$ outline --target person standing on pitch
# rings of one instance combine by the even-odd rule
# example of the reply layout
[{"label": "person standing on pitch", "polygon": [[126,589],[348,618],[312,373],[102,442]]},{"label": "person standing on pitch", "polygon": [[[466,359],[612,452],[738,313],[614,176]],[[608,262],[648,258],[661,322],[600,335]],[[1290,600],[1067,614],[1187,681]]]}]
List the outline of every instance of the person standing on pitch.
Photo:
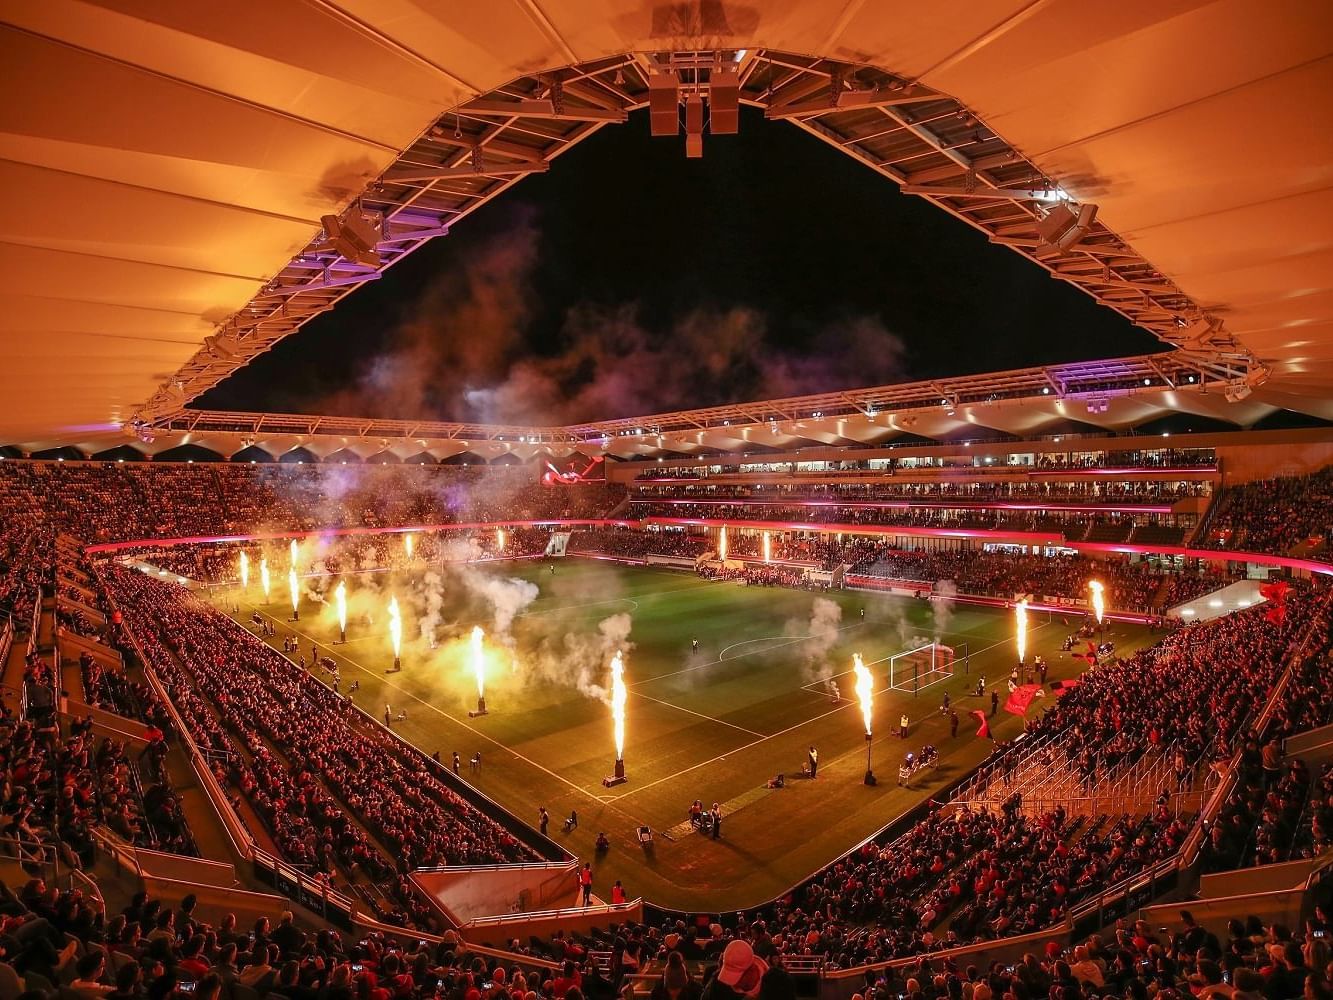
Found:
[{"label": "person standing on pitch", "polygon": [[956,737],[958,732],[959,722],[957,711],[950,709],[950,727],[951,737]]},{"label": "person standing on pitch", "polygon": [[908,735],[910,724],[910,720],[907,714],[905,712],[900,719],[900,739],[906,739]]},{"label": "person standing on pitch", "polygon": [[817,776],[818,760],[818,751],[813,745],[809,747],[808,756],[808,766],[811,780]]},{"label": "person standing on pitch", "polygon": [[452,754],[452,768],[453,772],[456,776],[460,775],[461,763],[461,759],[459,753],[455,750]]},{"label": "person standing on pitch", "polygon": [[541,835],[546,836],[549,822],[549,814],[543,806],[539,808],[539,827]]},{"label": "person standing on pitch", "polygon": [[990,714],[992,717],[997,713],[999,705],[999,698],[998,691],[991,691],[991,710]]},{"label": "person standing on pitch", "polygon": [[692,649],[692,653],[697,653],[699,649],[699,642],[697,637],[691,639]]},{"label": "person standing on pitch", "polygon": [[592,892],[592,875],[590,863],[585,862],[579,877],[579,882],[582,894],[582,905],[586,907],[590,904]]},{"label": "person standing on pitch", "polygon": [[716,840],[720,838],[720,832],[721,816],[720,805],[717,801],[712,804],[712,814],[713,818],[712,831],[712,839]]}]

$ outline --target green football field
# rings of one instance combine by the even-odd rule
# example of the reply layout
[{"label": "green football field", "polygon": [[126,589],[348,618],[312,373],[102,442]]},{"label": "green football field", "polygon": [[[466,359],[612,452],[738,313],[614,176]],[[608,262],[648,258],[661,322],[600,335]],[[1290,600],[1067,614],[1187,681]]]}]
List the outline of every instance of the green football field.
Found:
[{"label": "green football field", "polygon": [[[478,566],[472,580],[526,580],[540,591],[512,625],[512,650],[490,643],[486,671],[487,716],[468,718],[478,699],[467,656],[467,637],[474,622],[495,631],[488,605],[475,595],[451,597],[446,574],[436,650],[420,636],[424,602],[404,596],[402,671],[386,674],[393,657],[384,614],[365,620],[360,609],[392,592],[407,595],[423,585],[424,573],[376,574],[373,594],[353,599],[346,644],[329,645],[338,635],[335,608],[303,599],[300,621],[290,623],[290,603],[240,604],[242,621],[256,608],[277,621],[276,646],[295,631],[308,662],[311,642],[340,663],[342,691],[358,680],[357,704],[382,719],[386,703],[407,716],[393,725],[399,735],[448,762],[455,749],[463,758],[463,777],[534,826],[539,805],[550,811],[550,835],[580,858],[594,860],[594,892],[608,899],[613,879],[622,879],[628,894],[682,909],[745,908],[786,890],[982,760],[990,748],[966,713],[991,703],[972,694],[979,674],[1002,693],[1016,654],[1012,611],[958,605],[938,636],[940,624],[927,601],[855,592],[814,593],[703,581],[688,573],[570,558],[559,562],[553,575],[545,564],[519,562]],[[609,685],[599,626],[607,620],[632,627],[625,646],[627,688],[626,784],[603,788],[615,758],[610,708],[592,687]],[[918,695],[889,688],[889,659],[923,636],[969,652],[970,663]],[[1052,679],[1076,675],[1083,663],[1058,651],[1067,629],[1059,620],[1033,613],[1028,655],[1043,654]],[[850,669],[857,652],[875,675],[873,762],[879,785],[865,786],[866,743]],[[942,759],[908,790],[897,787],[897,770],[904,753],[930,742]],[[687,810],[694,799],[723,803],[722,838],[715,841],[688,830]],[[826,652],[809,637],[815,602],[820,596],[840,606],[841,619],[826,627]],[[791,780],[779,791],[764,787],[777,772],[799,776],[809,746],[819,748],[818,780]],[[1145,628],[1116,623],[1109,636],[1122,652],[1150,642]],[[835,704],[813,674],[823,659],[836,674],[843,700]],[[997,739],[1018,734],[1022,721],[1002,711],[991,722]],[[939,708],[946,689],[962,717],[954,739]],[[597,858],[592,847],[599,830],[608,834],[612,848]],[[561,819],[577,809],[580,826],[566,835]],[[906,742],[898,737],[899,718],[906,711],[912,722]],[[657,832],[651,847],[637,842],[641,824]],[[223,590],[215,598],[231,611],[237,592]],[[479,751],[483,766],[473,774],[466,762]],[[595,661],[579,680],[572,671]]]}]

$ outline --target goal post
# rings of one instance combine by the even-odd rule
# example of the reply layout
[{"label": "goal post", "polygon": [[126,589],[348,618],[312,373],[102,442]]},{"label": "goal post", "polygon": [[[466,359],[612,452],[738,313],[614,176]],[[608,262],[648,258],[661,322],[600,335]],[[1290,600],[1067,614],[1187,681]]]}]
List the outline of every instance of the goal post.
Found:
[{"label": "goal post", "polygon": [[965,673],[968,665],[967,646],[946,645],[938,642],[928,642],[890,656],[889,680],[891,689],[915,694],[952,678],[956,670],[961,668]]}]

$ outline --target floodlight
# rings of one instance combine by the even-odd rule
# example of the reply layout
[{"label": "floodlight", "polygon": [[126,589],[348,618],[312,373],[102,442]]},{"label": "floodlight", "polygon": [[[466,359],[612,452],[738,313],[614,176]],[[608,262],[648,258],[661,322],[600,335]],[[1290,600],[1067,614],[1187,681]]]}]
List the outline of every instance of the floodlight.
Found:
[{"label": "floodlight", "polygon": [[204,337],[204,347],[208,354],[216,361],[230,361],[236,357],[239,346],[237,339],[233,335],[223,334]]},{"label": "floodlight", "polygon": [[327,215],[320,217],[326,238],[315,249],[332,249],[348,261],[372,267],[378,267],[382,262],[377,246],[381,235],[380,230],[381,221],[377,214],[369,217],[363,214],[358,206],[354,206],[341,216]]},{"label": "floodlight", "polygon": [[1087,235],[1096,219],[1097,206],[1092,204],[1074,206],[1066,201],[1058,201],[1037,224],[1037,233],[1041,242],[1046,248],[1056,250],[1063,254],[1068,252]]}]

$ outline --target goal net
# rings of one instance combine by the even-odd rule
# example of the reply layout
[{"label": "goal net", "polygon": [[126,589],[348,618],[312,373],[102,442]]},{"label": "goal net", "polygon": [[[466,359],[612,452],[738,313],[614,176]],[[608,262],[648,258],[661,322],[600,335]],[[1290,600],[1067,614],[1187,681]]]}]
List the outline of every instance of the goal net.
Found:
[{"label": "goal net", "polygon": [[889,658],[890,666],[890,688],[914,694],[953,677],[956,658],[955,648],[936,642],[930,642],[893,655]]}]

